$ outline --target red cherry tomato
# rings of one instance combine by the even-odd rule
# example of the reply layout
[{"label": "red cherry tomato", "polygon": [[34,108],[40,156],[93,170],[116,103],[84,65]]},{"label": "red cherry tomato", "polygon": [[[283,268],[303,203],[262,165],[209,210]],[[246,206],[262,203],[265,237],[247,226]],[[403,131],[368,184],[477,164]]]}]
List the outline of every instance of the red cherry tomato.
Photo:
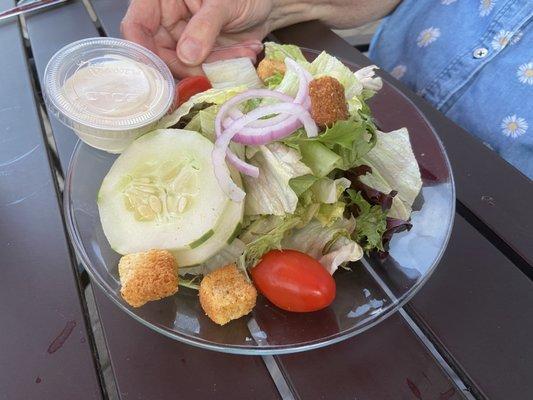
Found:
[{"label": "red cherry tomato", "polygon": [[293,250],[272,250],[263,256],[262,260],[250,271],[255,285],[264,296],[279,308],[289,311],[302,312],[316,311],[324,308],[331,304],[335,297],[336,291],[335,281],[322,265],[318,261],[306,254]]},{"label": "red cherry tomato", "polygon": [[204,76],[193,76],[182,79],[177,85],[175,97],[174,108],[176,108],[188,100],[194,95],[202,92],[212,88],[212,87],[208,79]]}]

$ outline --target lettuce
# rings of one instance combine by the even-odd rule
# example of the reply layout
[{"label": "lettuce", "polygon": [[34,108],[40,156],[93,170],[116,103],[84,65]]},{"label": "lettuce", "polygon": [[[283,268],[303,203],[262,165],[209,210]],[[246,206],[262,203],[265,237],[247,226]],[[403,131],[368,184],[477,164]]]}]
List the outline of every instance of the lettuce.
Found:
[{"label": "lettuce", "polygon": [[282,81],[285,75],[279,72],[275,72],[274,74],[266,78],[264,82],[268,89],[272,90],[278,87]]},{"label": "lettuce", "polygon": [[330,274],[333,274],[338,267],[349,262],[357,261],[363,257],[363,250],[359,244],[353,240],[345,236],[340,236],[332,242],[329,246],[326,253],[319,260],[322,265],[327,269]]},{"label": "lettuce", "polygon": [[411,146],[407,129],[403,128],[389,133],[377,132],[376,146],[357,162],[361,165],[367,165],[372,169],[372,173],[359,177],[360,181],[367,185],[384,193],[389,193],[393,190],[398,191],[394,199],[388,217],[404,220],[409,220],[413,202],[421,190],[422,182],[418,165]]},{"label": "lettuce", "polygon": [[289,181],[290,188],[295,192],[295,194],[299,197],[311,187],[318,179],[318,178],[311,174],[307,174],[294,178]]},{"label": "lettuce", "polygon": [[354,72],[335,57],[330,55],[323,51],[310,65],[309,70],[315,77],[327,75],[336,78],[344,87],[346,100],[348,104],[348,108],[351,115],[355,115],[360,110],[364,109],[364,101],[374,95],[376,91],[380,90],[382,86],[382,81],[380,77],[376,77],[374,71],[378,67],[374,65],[366,67]]},{"label": "lettuce", "polygon": [[204,262],[202,265],[204,272],[210,272],[217,269],[232,263],[235,263],[244,252],[246,247],[242,241],[238,239],[234,239],[231,244],[227,245],[217,253]]},{"label": "lettuce", "polygon": [[276,216],[272,215],[260,217],[251,223],[238,238],[245,244],[245,250],[244,252],[246,265],[250,267],[254,266],[261,258],[264,254],[273,249],[282,249],[281,243],[285,235],[300,222],[300,218],[296,215],[287,214],[283,216]]},{"label": "lettuce", "polygon": [[341,201],[334,202],[336,203],[328,204],[324,203],[320,204],[318,211],[315,216],[315,217],[324,227],[331,226],[334,222],[343,217],[346,204]]},{"label": "lettuce", "polygon": [[156,129],[162,129],[171,127],[177,124],[181,118],[187,115],[192,110],[194,106],[204,103],[220,105],[236,95],[246,90],[247,86],[236,86],[236,87],[220,89],[211,89],[197,94],[193,96],[170,114],[163,117],[158,123]]},{"label": "lettuce", "polygon": [[[308,69],[310,64],[309,64],[298,46],[290,45],[282,45],[268,41],[265,45],[265,58],[268,59],[283,61],[288,57],[296,61],[305,68]],[[267,79],[266,83],[269,89],[275,89],[280,92],[294,97],[298,91],[299,85],[298,75],[291,71],[287,71],[283,75],[278,73]],[[265,99],[262,103],[263,105],[272,103],[273,99]]]},{"label": "lettuce", "polygon": [[345,176],[351,181],[351,187],[357,191],[361,192],[362,196],[372,205],[380,205],[384,211],[388,211],[392,206],[393,200],[397,193],[396,191],[391,191],[387,193],[384,193],[361,182],[360,177],[373,172],[372,169],[366,165],[362,165],[348,170]]},{"label": "lettuce", "polygon": [[284,45],[272,42],[265,42],[265,58],[270,59],[284,61],[286,57],[292,58],[293,60],[302,62],[303,63],[307,63],[307,61],[301,50],[298,46],[294,45]]},{"label": "lettuce", "polygon": [[356,242],[360,244],[366,252],[374,250],[384,251],[382,237],[387,228],[386,213],[380,205],[372,205],[364,199],[361,193],[349,188],[347,191],[349,198],[351,211],[356,218],[355,230],[352,236]]},{"label": "lettuce", "polygon": [[337,202],[345,190],[350,187],[351,183],[348,179],[344,178],[335,179],[335,180],[328,178],[325,178],[318,180],[312,185],[311,190],[318,202],[328,204],[333,204]]},{"label": "lettuce", "polygon": [[372,121],[349,119],[351,120],[339,121],[335,122],[332,126],[326,128],[325,132],[314,138],[308,138],[302,130],[297,131],[296,133],[283,140],[283,143],[300,151],[303,161],[313,172],[317,177],[323,177],[329,174],[333,169],[337,168],[343,170],[347,170],[357,165],[360,160],[376,145],[376,130]]},{"label": "lettuce", "polygon": [[368,98],[368,96],[378,91],[382,88],[383,84],[382,79],[379,77],[375,76],[375,70],[379,68],[375,65],[370,65],[359,70],[355,72],[355,76],[361,83],[363,87],[363,90],[362,94],[364,98]]},{"label": "lettuce", "polygon": [[196,131],[200,133],[214,143],[215,139],[215,126],[214,122],[220,106],[214,105],[205,108],[199,111],[191,120],[185,127],[185,129]]},{"label": "lettuce", "polygon": [[345,90],[345,95],[347,100],[351,99],[361,94],[363,89],[363,85],[358,79],[352,70],[335,57],[330,55],[323,51],[311,64],[309,70],[314,77],[324,76],[325,75],[333,77],[339,81],[343,86]]},{"label": "lettuce", "polygon": [[345,207],[345,203],[340,199],[346,188],[350,186],[350,181],[344,178],[334,179],[326,178],[322,178],[316,180],[307,190],[300,195],[298,205],[295,214],[299,216],[301,220],[297,227],[303,227],[315,217],[323,226],[329,226],[339,219],[343,217]]},{"label": "lettuce", "polygon": [[263,87],[263,85],[257,74],[256,70],[250,59],[246,57],[236,58],[207,63],[202,64],[202,68],[213,88],[221,89],[224,88],[228,88],[242,85],[250,89]]},{"label": "lettuce", "polygon": [[335,169],[341,160],[340,156],[323,144],[317,141],[308,141],[300,143],[299,148],[302,158],[302,160],[310,169],[316,177],[325,177],[332,171]]},{"label": "lettuce", "polygon": [[190,275],[206,274],[217,269],[229,264],[237,262],[238,258],[244,253],[246,245],[238,239],[234,239],[231,243],[222,248],[221,250],[199,265],[187,267],[181,267],[177,270],[181,276]]},{"label": "lettuce", "polygon": [[324,227],[318,220],[313,220],[303,227],[298,229],[294,229],[285,237],[281,243],[282,248],[287,249],[294,249],[305,253],[318,260],[328,271],[331,274],[342,264],[349,261],[357,261],[362,257],[363,252],[360,246],[354,241],[350,237],[356,226],[355,219],[348,219],[342,218],[335,221],[335,223],[328,227]]},{"label": "lettuce", "polygon": [[250,215],[260,214],[265,215],[276,215],[281,216],[294,213],[298,202],[298,197],[289,184],[291,179],[310,174],[311,170],[302,162],[299,153],[281,143],[273,143],[258,147],[256,152],[248,161],[259,168],[260,173],[258,178],[244,177],[244,184],[246,193],[245,214]]}]

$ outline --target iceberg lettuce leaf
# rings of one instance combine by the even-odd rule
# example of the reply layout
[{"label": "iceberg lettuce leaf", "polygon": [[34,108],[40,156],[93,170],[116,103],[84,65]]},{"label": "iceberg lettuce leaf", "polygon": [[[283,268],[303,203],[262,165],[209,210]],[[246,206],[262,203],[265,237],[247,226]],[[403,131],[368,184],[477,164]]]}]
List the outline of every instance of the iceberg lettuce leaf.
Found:
[{"label": "iceberg lettuce leaf", "polygon": [[244,86],[249,89],[263,87],[263,85],[257,74],[256,70],[250,59],[246,57],[235,58],[217,61],[210,63],[206,63],[202,64],[202,68],[213,88],[219,89],[235,87],[236,86]]},{"label": "iceberg lettuce leaf", "polygon": [[254,266],[261,258],[265,253],[273,249],[281,249],[281,243],[285,235],[300,222],[300,218],[296,215],[288,214],[284,216],[273,216],[275,215],[262,216],[252,222],[238,238],[246,245],[245,254],[246,265],[250,267]]},{"label": "iceberg lettuce leaf", "polygon": [[347,100],[352,98],[361,94],[363,89],[363,85],[358,79],[352,70],[345,65],[337,58],[323,51],[310,65],[309,70],[314,77],[318,77],[327,75],[335,78],[342,84],[345,90],[345,96]]},{"label": "iceberg lettuce leaf", "polygon": [[298,202],[298,196],[291,187],[289,183],[293,178],[311,174],[311,170],[301,161],[301,157],[298,152],[280,143],[275,142],[267,145],[261,146],[249,160],[250,163],[258,167],[260,172],[258,178],[244,176],[244,185],[246,193],[245,214],[250,215],[260,214],[265,215],[276,215],[281,216],[294,213]]},{"label": "iceberg lettuce leaf", "polygon": [[365,156],[376,144],[376,130],[372,121],[349,119],[351,120],[339,121],[335,122],[332,126],[326,128],[326,131],[313,138],[308,138],[301,129],[283,140],[285,144],[300,151],[304,163],[309,166],[315,175],[319,177],[325,176],[336,168],[343,170],[347,170],[357,165],[361,158]]},{"label": "iceberg lettuce leaf", "polygon": [[247,86],[236,86],[236,87],[220,89],[210,89],[192,96],[189,100],[184,103],[171,113],[163,117],[158,123],[156,129],[160,129],[172,127],[178,123],[182,117],[186,116],[193,108],[195,106],[203,103],[220,105],[236,95],[246,90]]},{"label": "iceberg lettuce leaf", "polygon": [[294,60],[306,63],[307,61],[301,50],[298,46],[294,45],[280,44],[273,42],[266,42],[264,50],[266,59],[270,59],[284,61],[286,57],[288,57]]},{"label": "iceberg lettuce leaf", "polygon": [[298,229],[294,229],[285,237],[281,243],[282,249],[294,249],[305,253],[318,260],[328,271],[331,275],[336,270],[338,266],[346,262],[359,260],[363,254],[361,247],[349,237],[355,228],[356,224],[354,219],[341,218],[335,221],[332,225],[325,227],[317,220],[313,220],[303,227]]},{"label": "iceberg lettuce leaf", "polygon": [[360,177],[361,182],[384,193],[389,193],[393,190],[397,191],[397,195],[393,198],[393,203],[388,215],[389,217],[404,220],[408,220],[410,216],[412,205],[421,190],[422,182],[418,165],[411,146],[407,129],[403,128],[389,133],[377,132],[376,146],[359,161],[359,165],[368,165],[372,170],[371,174],[367,174]]}]

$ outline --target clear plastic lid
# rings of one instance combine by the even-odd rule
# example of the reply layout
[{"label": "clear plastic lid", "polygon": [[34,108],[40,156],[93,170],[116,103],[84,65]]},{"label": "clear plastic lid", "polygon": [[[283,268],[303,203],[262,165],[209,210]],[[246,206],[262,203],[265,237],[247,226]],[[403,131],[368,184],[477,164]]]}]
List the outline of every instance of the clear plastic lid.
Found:
[{"label": "clear plastic lid", "polygon": [[146,48],[125,40],[113,38],[89,38],[69,44],[58,51],[50,60],[44,73],[44,98],[50,110],[66,125],[78,129],[85,126],[93,132],[97,130],[110,130],[114,131],[131,130],[151,124],[161,118],[171,106],[174,96],[174,80],[170,71],[161,59]]}]

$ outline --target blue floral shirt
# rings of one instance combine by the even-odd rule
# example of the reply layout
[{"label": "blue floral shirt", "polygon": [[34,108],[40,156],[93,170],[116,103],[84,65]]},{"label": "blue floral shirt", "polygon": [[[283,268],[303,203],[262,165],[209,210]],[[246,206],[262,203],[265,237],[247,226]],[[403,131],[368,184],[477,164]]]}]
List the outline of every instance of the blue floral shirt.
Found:
[{"label": "blue floral shirt", "polygon": [[388,71],[436,106],[439,110],[477,137],[533,180],[533,0],[404,0],[397,8],[380,26],[371,44],[370,57],[382,68]]}]

